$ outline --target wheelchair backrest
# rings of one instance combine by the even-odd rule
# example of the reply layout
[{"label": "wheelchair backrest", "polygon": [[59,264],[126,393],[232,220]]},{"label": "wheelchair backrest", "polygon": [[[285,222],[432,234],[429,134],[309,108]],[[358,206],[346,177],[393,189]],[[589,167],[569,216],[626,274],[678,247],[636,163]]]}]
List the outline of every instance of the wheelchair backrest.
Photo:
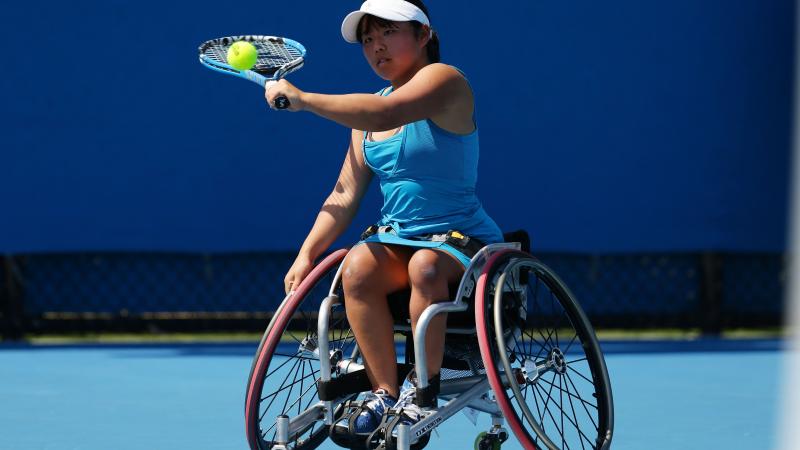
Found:
[{"label": "wheelchair backrest", "polygon": [[531,250],[531,243],[529,235],[526,230],[517,230],[515,231],[507,232],[503,234],[504,242],[510,243],[511,242],[519,242],[521,245],[521,250],[530,254]]}]

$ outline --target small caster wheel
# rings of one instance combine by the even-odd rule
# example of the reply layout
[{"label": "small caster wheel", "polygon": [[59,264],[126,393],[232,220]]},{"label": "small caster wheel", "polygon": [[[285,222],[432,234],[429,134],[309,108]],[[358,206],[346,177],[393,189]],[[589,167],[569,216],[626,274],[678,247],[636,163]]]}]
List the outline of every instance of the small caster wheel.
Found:
[{"label": "small caster wheel", "polygon": [[481,432],[477,437],[474,444],[474,450],[501,450],[501,442],[498,440],[496,435],[493,435],[486,432]]},{"label": "small caster wheel", "polygon": [[509,437],[508,433],[505,431],[501,431],[498,433],[498,437],[500,441],[500,443],[504,443]]}]

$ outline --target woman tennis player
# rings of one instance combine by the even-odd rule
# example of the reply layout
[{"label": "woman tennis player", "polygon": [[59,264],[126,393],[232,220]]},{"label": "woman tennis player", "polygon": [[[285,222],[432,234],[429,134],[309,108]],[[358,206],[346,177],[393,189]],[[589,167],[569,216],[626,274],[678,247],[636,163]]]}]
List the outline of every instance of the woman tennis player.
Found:
[{"label": "woman tennis player", "polygon": [[[418,0],[366,0],[359,10],[346,15],[341,28],[345,41],[360,44],[367,61],[376,74],[391,84],[377,94],[326,95],[301,91],[284,79],[267,86],[266,95],[269,106],[277,96],[286,96],[290,102],[290,111],[308,111],[352,129],[352,138],[336,186],[324,204],[285,279],[285,290],[290,292],[311,270],[314,262],[350,224],[373,175],[379,178],[383,199],[380,222],[367,230],[345,259],[342,275],[347,315],[365,362],[373,390],[361,407],[335,423],[335,430],[362,437],[376,430],[388,408],[403,407],[405,418],[415,421],[412,383],[406,382],[401,390],[398,382],[392,320],[386,294],[411,287],[410,308],[412,330],[424,309],[434,303],[449,300],[448,284],[458,282],[473,253],[483,245],[502,241],[501,231],[484,210],[475,193],[479,147],[478,132],[474,116],[474,96],[463,72],[440,62],[438,37],[431,27],[426,7]],[[428,370],[436,378],[442,364],[446,319],[442,313],[433,320],[428,331],[426,345]]]}]

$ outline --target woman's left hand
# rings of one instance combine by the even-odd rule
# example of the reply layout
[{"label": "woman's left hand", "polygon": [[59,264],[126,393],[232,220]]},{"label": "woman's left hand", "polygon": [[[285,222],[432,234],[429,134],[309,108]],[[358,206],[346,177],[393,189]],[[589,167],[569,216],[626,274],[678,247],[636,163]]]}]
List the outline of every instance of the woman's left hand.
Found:
[{"label": "woman's left hand", "polygon": [[286,110],[295,112],[303,110],[305,105],[303,104],[302,97],[303,91],[302,91],[284,79],[276,81],[268,81],[265,87],[265,97],[270,108],[275,109],[274,102],[275,99],[281,96],[286,97],[289,101],[289,106]]}]

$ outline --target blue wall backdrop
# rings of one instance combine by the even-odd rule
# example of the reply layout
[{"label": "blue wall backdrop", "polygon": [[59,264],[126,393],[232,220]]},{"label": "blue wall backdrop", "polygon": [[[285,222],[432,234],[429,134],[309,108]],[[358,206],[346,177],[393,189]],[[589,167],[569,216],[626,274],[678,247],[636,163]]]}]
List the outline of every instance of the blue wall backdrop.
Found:
[{"label": "blue wall backdrop", "polygon": [[[486,208],[505,229],[528,228],[538,248],[550,251],[605,252],[710,250],[785,250],[786,234],[794,12],[791,0],[727,0],[511,2],[489,8],[490,2],[428,0],[434,25],[441,34],[444,60],[465,70],[476,92],[482,146],[479,193]],[[163,2],[117,0],[66,2],[36,0],[6,4],[0,17],[0,33],[8,46],[0,80],[0,193],[0,251],[7,253],[116,250],[186,251],[296,250],[337,177],[350,131],[307,113],[281,113],[268,110],[256,85],[207,71],[196,60],[196,46],[206,39],[232,34],[276,34],[300,40],[309,50],[307,66],[290,80],[305,90],[328,93],[374,92],[386,84],[371,72],[358,47],[344,43],[339,34],[340,19],[360,1],[261,2],[223,6],[208,0]],[[349,243],[379,214],[378,189],[374,185],[351,231],[339,241]]]}]

